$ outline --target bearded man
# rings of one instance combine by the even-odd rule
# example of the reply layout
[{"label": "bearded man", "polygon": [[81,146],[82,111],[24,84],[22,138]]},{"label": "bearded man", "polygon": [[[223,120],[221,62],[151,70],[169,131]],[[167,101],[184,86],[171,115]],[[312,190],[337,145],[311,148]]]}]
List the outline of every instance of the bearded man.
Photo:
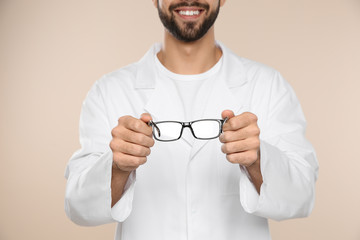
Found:
[{"label": "bearded man", "polygon": [[215,39],[214,23],[225,0],[153,0],[164,28],[164,43],[154,45],[140,61],[106,75],[94,84],[83,104],[80,125],[80,141],[83,147],[73,155],[68,164],[65,175],[68,180],[65,199],[65,210],[70,219],[77,224],[88,226],[118,222],[115,239],[130,240],[159,239],[176,239],[237,240],[242,239],[261,240],[270,239],[268,219],[280,220],[308,216],[313,208],[318,165],[314,150],[304,135],[306,122],[299,103],[293,90],[277,71],[265,65],[237,56]]}]

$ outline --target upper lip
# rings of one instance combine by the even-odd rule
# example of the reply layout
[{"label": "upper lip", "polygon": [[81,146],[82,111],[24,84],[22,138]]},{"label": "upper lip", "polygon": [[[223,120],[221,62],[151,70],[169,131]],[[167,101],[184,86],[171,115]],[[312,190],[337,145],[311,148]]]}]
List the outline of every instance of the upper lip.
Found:
[{"label": "upper lip", "polygon": [[204,8],[196,6],[182,6],[175,8],[174,11],[187,11],[185,10],[193,11],[200,10],[204,10]]},{"label": "upper lip", "polygon": [[203,11],[208,10],[209,6],[206,4],[201,3],[197,2],[189,2],[191,3],[185,2],[179,2],[181,3],[174,4],[169,7],[169,10],[172,11],[178,11],[176,12],[183,11],[194,11],[198,10],[199,11]]},{"label": "upper lip", "polygon": [[195,7],[180,7],[173,10],[177,12],[182,11],[200,11],[200,12],[204,10],[203,8]]},{"label": "upper lip", "polygon": [[173,10],[177,11],[184,10],[186,11],[187,10],[195,11],[196,10],[204,10],[202,8],[198,7],[179,7]]}]

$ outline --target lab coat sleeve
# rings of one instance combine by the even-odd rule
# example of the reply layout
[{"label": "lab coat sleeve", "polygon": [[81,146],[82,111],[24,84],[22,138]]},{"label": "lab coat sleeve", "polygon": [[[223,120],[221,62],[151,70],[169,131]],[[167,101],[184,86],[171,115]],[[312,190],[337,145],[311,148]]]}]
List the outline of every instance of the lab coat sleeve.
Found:
[{"label": "lab coat sleeve", "polygon": [[314,150],[311,144],[306,140],[305,135],[306,122],[300,105],[293,90],[287,82],[282,78],[280,74],[276,73],[272,83],[270,96],[267,107],[268,108],[265,126],[261,129],[260,142],[260,162],[263,181],[259,195],[250,180],[243,167],[240,179],[240,197],[242,206],[246,212],[259,216],[276,220],[281,220],[308,216],[312,210],[314,204],[315,192],[315,183],[318,173],[318,164]]},{"label": "lab coat sleeve", "polygon": [[111,183],[112,161],[112,152],[109,146],[111,139],[111,130],[98,81],[89,92],[83,104],[80,119],[80,137],[81,149],[74,153],[68,163],[65,173],[67,180],[65,199],[65,212],[70,219],[77,224],[87,226],[99,225],[116,221],[122,222],[127,218],[130,213],[132,206],[132,199],[135,181],[135,172],[132,172],[126,184],[124,193],[120,200],[111,209]]}]

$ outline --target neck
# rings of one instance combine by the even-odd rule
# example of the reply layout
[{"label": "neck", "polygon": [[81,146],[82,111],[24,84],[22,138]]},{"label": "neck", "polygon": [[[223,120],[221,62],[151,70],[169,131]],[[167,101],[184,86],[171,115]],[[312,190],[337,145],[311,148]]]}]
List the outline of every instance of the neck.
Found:
[{"label": "neck", "polygon": [[205,36],[198,40],[197,41],[188,43],[180,41],[174,38],[170,33],[165,30],[164,41],[163,47],[157,55],[160,62],[169,70],[175,73],[180,74],[199,74],[205,72],[215,65],[219,60],[221,58],[222,54],[221,50],[216,46],[215,41],[214,32],[214,28],[212,27]]}]

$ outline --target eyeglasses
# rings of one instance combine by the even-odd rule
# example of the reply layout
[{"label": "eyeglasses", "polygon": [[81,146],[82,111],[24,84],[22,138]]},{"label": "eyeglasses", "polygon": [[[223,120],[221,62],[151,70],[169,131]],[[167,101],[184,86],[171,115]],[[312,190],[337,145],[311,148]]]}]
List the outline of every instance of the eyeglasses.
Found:
[{"label": "eyeglasses", "polygon": [[190,128],[192,134],[196,139],[203,140],[208,140],[218,138],[222,132],[223,125],[227,120],[227,118],[224,119],[203,119],[189,122],[167,121],[162,121],[156,122],[150,121],[149,124],[153,130],[153,135],[156,140],[166,142],[179,140],[182,135],[183,129],[187,127]]}]

